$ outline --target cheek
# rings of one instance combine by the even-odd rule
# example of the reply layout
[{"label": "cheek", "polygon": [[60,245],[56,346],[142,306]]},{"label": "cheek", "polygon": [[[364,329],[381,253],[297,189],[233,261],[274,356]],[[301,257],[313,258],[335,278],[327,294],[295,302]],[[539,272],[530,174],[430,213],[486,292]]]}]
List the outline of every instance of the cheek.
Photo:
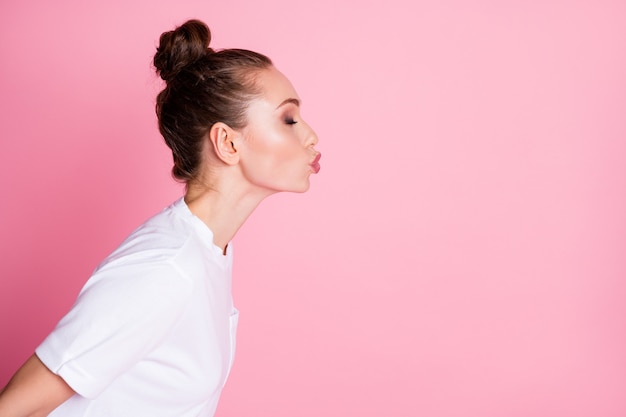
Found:
[{"label": "cheek", "polygon": [[289,183],[307,173],[307,152],[294,136],[281,132],[272,131],[258,132],[248,138],[248,154],[244,165],[244,169],[249,180],[260,185],[270,186],[271,183],[278,188],[286,187],[285,181]]},{"label": "cheek", "polygon": [[285,164],[301,162],[307,153],[298,142],[296,138],[281,132],[269,132],[264,135],[259,135],[255,137],[254,150],[265,165],[276,167]]},{"label": "cheek", "polygon": [[295,139],[281,141],[276,143],[274,149],[274,155],[277,162],[282,161],[286,163],[291,162],[297,162],[301,158],[304,153],[303,148],[297,143]]}]

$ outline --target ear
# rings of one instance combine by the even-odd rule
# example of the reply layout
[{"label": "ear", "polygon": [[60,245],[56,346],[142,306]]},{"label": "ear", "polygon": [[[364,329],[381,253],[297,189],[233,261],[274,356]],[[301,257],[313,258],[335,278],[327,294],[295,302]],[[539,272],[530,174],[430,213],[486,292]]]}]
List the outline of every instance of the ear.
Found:
[{"label": "ear", "polygon": [[236,137],[240,134],[224,123],[220,122],[216,122],[210,129],[208,134],[208,138],[214,149],[216,156],[226,164],[229,165],[235,165],[238,163],[240,155],[235,146]]}]

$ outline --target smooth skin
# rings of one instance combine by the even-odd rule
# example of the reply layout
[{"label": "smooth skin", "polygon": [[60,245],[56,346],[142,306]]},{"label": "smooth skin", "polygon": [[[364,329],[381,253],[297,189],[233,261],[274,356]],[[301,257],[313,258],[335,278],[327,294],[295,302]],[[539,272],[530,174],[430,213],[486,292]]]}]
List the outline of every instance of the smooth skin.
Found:
[{"label": "smooth skin", "polygon": [[0,394],[0,417],[43,417],[48,415],[52,410],[75,394],[71,387],[60,377],[48,370],[36,355],[32,355],[13,377]]},{"label": "smooth skin", "polygon": [[214,235],[214,243],[223,250],[244,222],[263,199],[275,193],[284,191],[303,192],[309,188],[309,177],[314,171],[311,165],[319,154],[314,148],[318,141],[316,134],[300,115],[300,101],[295,90],[287,78],[273,67],[259,72],[256,81],[262,92],[260,96],[250,102],[247,111],[248,125],[240,130],[235,130],[223,123],[215,123],[208,133],[203,155],[205,163],[198,179],[189,183],[185,200],[191,211],[208,225]]},{"label": "smooth skin", "polygon": [[[312,165],[319,154],[314,148],[318,141],[316,134],[300,116],[300,99],[288,79],[273,67],[258,72],[256,81],[261,90],[261,95],[250,102],[247,112],[248,124],[242,129],[236,130],[221,122],[215,123],[207,133],[203,150],[203,164],[198,178],[188,183],[185,200],[191,212],[203,221],[213,232],[214,244],[226,252],[228,243],[261,201],[270,195],[281,191],[304,192],[309,188],[309,176],[317,170]],[[50,371],[34,354],[18,371],[0,394],[0,417],[44,417],[76,392],[60,377]]]}]

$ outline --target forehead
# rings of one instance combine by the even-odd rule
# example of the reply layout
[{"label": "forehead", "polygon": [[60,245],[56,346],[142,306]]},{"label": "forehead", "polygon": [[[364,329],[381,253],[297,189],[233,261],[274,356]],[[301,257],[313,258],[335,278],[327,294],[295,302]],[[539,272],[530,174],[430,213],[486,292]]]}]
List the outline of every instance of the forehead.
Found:
[{"label": "forehead", "polygon": [[261,96],[259,99],[266,102],[275,108],[287,99],[299,99],[298,95],[290,81],[279,71],[275,67],[270,67],[263,70],[257,76],[256,82],[261,91]]}]

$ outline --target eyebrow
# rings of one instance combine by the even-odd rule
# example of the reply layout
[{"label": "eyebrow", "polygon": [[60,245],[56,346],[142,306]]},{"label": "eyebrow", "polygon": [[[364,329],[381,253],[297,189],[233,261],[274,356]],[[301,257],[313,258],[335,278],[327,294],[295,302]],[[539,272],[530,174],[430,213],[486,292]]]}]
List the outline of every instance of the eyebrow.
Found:
[{"label": "eyebrow", "polygon": [[300,106],[300,102],[298,99],[294,98],[288,98],[278,105],[276,108],[277,109],[289,103],[293,104],[298,107]]}]

